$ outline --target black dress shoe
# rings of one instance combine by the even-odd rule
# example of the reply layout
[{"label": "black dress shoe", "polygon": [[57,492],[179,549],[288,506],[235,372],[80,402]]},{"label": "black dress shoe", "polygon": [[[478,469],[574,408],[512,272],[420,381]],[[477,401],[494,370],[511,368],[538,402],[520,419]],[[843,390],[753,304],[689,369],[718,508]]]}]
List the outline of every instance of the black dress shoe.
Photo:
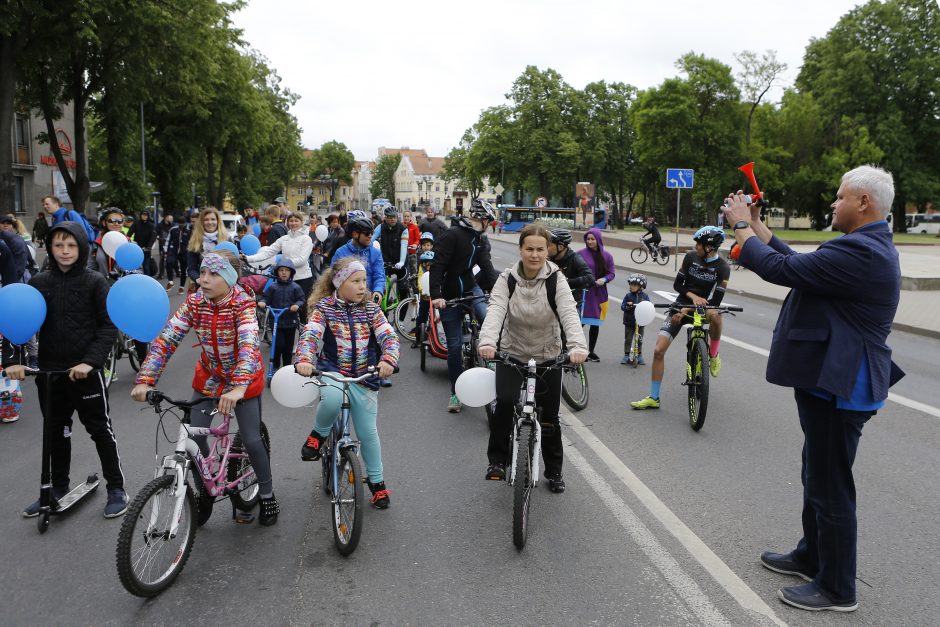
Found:
[{"label": "black dress shoe", "polygon": [[816,573],[791,557],[793,553],[783,554],[766,551],[760,555],[760,562],[765,568],[778,573],[797,576],[808,582],[813,582]]},{"label": "black dress shoe", "polygon": [[835,602],[830,599],[813,583],[783,588],[778,591],[778,596],[784,603],[800,609],[811,611],[824,611],[851,612],[858,609],[857,600],[842,602]]}]

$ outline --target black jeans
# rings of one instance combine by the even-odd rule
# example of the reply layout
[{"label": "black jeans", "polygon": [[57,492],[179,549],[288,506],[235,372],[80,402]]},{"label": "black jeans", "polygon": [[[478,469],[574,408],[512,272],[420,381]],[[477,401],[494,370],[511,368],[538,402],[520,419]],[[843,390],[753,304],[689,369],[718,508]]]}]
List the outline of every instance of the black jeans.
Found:
[{"label": "black jeans", "polygon": [[[510,456],[513,419],[513,409],[520,396],[520,389],[526,374],[512,367],[496,364],[496,382],[497,402],[493,416],[489,419],[490,433],[487,453],[489,464],[507,464],[511,461]],[[541,410],[542,436],[541,448],[546,475],[561,476],[563,461],[563,448],[558,414],[561,398],[562,371],[558,369],[537,369],[536,402]]]},{"label": "black jeans", "polygon": [[273,368],[275,370],[292,363],[295,334],[296,334],[296,327],[277,327],[274,351]]},{"label": "black jeans", "polygon": [[41,409],[49,429],[52,485],[58,491],[68,488],[70,481],[71,442],[73,415],[77,410],[79,419],[95,444],[108,490],[124,487],[124,478],[111,421],[106,387],[100,371],[91,373],[86,379],[70,381],[67,375],[51,375],[52,392],[50,396],[50,406],[46,407],[45,396],[47,376],[37,377],[37,384]]},{"label": "black jeans", "polygon": [[792,556],[811,570],[819,570],[814,582],[833,602],[847,602],[856,600],[856,550],[857,540],[856,493],[852,469],[864,425],[875,412],[861,412],[837,409],[835,400],[825,400],[797,388],[795,394],[801,427],[805,436],[802,454],[802,477],[804,502],[802,515],[803,535]]}]

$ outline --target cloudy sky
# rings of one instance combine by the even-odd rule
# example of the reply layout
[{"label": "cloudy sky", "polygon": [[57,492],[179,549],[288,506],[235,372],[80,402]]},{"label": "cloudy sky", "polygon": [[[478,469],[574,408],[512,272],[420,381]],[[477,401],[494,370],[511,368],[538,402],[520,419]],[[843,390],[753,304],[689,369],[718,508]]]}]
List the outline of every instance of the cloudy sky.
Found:
[{"label": "cloudy sky", "polygon": [[689,50],[704,54],[737,68],[733,54],[740,51],[773,49],[789,67],[783,82],[792,85],[809,39],[824,36],[842,15],[860,3],[855,0],[677,0],[670,2],[623,0],[479,0],[469,3],[444,0],[331,2],[299,0],[252,0],[234,17],[249,45],[262,53],[283,79],[283,84],[301,97],[293,111],[302,127],[302,141],[311,148],[333,139],[344,142],[360,160],[375,159],[378,146],[426,148],[431,156],[444,156],[484,108],[505,102],[505,94],[527,65],[555,69],[576,89],[596,80],[621,81],[645,89],[677,74],[674,61]]}]

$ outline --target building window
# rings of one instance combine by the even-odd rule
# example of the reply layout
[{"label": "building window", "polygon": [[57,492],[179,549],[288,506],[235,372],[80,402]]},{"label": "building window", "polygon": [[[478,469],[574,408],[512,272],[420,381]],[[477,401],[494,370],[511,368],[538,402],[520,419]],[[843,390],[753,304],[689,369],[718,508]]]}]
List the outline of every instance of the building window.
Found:
[{"label": "building window", "polygon": [[21,164],[31,164],[30,153],[30,141],[31,137],[30,128],[30,121],[29,117],[23,114],[16,114],[14,123],[15,143],[15,162]]},{"label": "building window", "polygon": [[14,176],[14,210],[16,214],[25,214],[24,197],[24,178],[21,176]]},{"label": "building window", "polygon": [[435,191],[438,192],[440,192],[440,184],[438,183],[436,183],[435,187]]}]

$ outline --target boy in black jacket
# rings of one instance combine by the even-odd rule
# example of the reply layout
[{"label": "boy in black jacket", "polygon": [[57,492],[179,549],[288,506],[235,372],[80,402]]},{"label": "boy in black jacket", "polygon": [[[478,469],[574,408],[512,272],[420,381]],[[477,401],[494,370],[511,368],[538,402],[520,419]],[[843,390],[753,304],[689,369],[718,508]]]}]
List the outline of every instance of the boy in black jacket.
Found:
[{"label": "boy in black jacket", "polygon": [[[62,498],[69,490],[72,415],[77,410],[81,422],[95,443],[107,484],[108,498],[104,514],[107,519],[119,516],[126,512],[128,502],[120,460],[108,410],[107,389],[100,371],[118,334],[105,309],[109,285],[104,276],[86,267],[89,254],[89,246],[83,225],[75,222],[63,222],[52,227],[46,237],[46,248],[54,259],[49,269],[34,276],[29,283],[43,294],[48,312],[39,333],[39,365],[41,370],[67,370],[68,374],[37,377],[41,409],[50,429],[51,472],[54,498]],[[25,377],[25,367],[16,365],[5,369],[9,378],[21,380]],[[39,514],[39,500],[24,509],[23,515],[30,518]],[[54,388],[47,408],[45,389],[46,384]]]},{"label": "boy in black jacket", "polygon": [[298,325],[298,312],[304,305],[304,296],[303,289],[293,280],[296,270],[292,262],[283,255],[275,268],[276,280],[265,289],[258,303],[259,307],[264,308],[269,306],[278,309],[289,309],[280,315],[278,320],[274,351],[273,369],[293,363],[293,351],[296,329]]}]

